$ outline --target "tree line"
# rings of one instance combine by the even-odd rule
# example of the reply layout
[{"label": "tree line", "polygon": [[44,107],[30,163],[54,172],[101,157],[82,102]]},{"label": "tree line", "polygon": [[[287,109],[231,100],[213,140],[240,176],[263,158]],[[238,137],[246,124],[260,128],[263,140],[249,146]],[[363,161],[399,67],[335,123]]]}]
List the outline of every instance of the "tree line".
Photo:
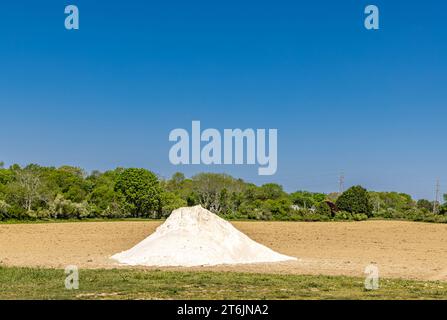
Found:
[{"label": "tree line", "polygon": [[[229,219],[282,220],[310,221],[345,220],[365,220],[369,218],[404,219],[420,221],[447,222],[447,204],[438,203],[435,207],[433,202],[424,199],[416,201],[409,195],[395,192],[380,192],[368,191],[360,186],[353,186],[342,194],[334,193],[327,194],[304,191],[286,193],[280,184],[270,183],[259,186],[225,174],[209,173],[200,173],[187,179],[182,173],[176,173],[169,179],[162,179],[149,170],[138,168],[118,168],[104,172],[94,171],[88,174],[80,168],[71,166],[49,167],[32,164],[22,167],[15,164],[6,169],[0,162],[0,220],[69,219],[105,218],[113,219],[130,218],[165,218],[176,208],[199,204],[213,212]],[[447,194],[443,198],[447,203]]]}]

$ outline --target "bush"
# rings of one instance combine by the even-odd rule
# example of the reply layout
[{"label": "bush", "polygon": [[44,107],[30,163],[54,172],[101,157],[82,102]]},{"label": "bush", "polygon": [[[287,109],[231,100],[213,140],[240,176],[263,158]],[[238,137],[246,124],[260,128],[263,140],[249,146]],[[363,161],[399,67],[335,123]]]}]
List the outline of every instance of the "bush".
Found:
[{"label": "bush", "polygon": [[58,194],[54,200],[50,203],[49,208],[49,212],[53,218],[62,218],[66,219],[71,218],[79,218],[77,219],[85,218],[89,216],[89,206],[87,202],[77,203],[70,201],[72,200],[65,199],[63,195]]},{"label": "bush", "polygon": [[334,217],[334,220],[352,220],[353,218],[353,214],[349,212],[345,211],[340,211],[336,213]]},{"label": "bush", "polygon": [[318,204],[316,208],[316,213],[320,215],[325,216],[331,217],[332,215],[332,211],[330,206],[325,202],[322,202]]},{"label": "bush", "polygon": [[339,210],[344,211],[351,213],[365,214],[369,217],[372,216],[372,212],[373,210],[367,190],[360,186],[354,186],[346,191],[337,199],[336,204]]},{"label": "bush", "polygon": [[9,218],[8,214],[8,210],[9,210],[11,206],[4,201],[5,200],[0,200],[0,220],[3,220]]},{"label": "bush", "polygon": [[27,217],[26,210],[22,207],[18,205],[10,205],[7,210],[7,218],[5,219],[15,219],[20,220],[27,219]]},{"label": "bush", "polygon": [[51,219],[52,216],[50,211],[48,210],[50,209],[39,208],[35,213],[35,218],[38,219],[46,220]]},{"label": "bush", "polygon": [[264,214],[263,216],[272,217],[276,220],[283,220],[288,218],[291,211],[291,205],[292,205],[289,199],[285,198],[281,198],[281,199],[274,200],[270,199],[263,202],[262,210]]},{"label": "bush", "polygon": [[103,210],[96,214],[100,216],[100,217],[113,219],[114,218],[123,218],[130,217],[130,214],[128,210],[127,212],[126,206],[125,206],[123,201],[118,200],[113,201]]},{"label": "bush", "polygon": [[387,219],[391,219],[392,217],[392,215],[391,210],[395,211],[392,209],[380,209],[379,211],[374,213],[373,216],[373,217],[378,218]]},{"label": "bush", "polygon": [[330,219],[330,217],[325,215],[321,215],[316,213],[311,213],[304,216],[303,216],[302,220],[305,221],[312,222],[325,221],[329,221]]},{"label": "bush", "polygon": [[363,221],[368,219],[368,216],[365,214],[354,214],[353,216],[353,220],[358,221]]}]

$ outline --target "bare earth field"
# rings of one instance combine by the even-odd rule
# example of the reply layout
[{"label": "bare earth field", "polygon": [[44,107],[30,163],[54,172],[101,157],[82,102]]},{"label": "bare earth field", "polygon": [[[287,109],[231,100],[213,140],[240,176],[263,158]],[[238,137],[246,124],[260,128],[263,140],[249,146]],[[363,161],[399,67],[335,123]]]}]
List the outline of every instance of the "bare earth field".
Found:
[{"label": "bare earth field", "polygon": [[[363,276],[364,267],[372,263],[377,264],[381,277],[447,281],[447,225],[396,221],[366,221],[364,222],[326,222],[322,223],[298,222],[233,222],[233,225],[253,239],[281,253],[297,257],[298,261],[268,264],[186,268],[162,268],[164,269],[228,271],[289,274],[334,275]],[[6,266],[19,266],[63,268],[68,265],[76,265],[81,268],[110,268],[121,267],[108,258],[113,254],[130,248],[151,234],[161,222],[147,221],[131,221],[127,222],[96,222],[0,225],[0,264]]]}]

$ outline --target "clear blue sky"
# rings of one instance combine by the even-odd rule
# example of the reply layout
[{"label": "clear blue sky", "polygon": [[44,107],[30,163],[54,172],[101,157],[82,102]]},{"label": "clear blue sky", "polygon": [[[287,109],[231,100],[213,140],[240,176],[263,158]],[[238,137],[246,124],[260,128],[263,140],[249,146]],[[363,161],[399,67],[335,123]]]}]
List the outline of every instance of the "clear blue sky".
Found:
[{"label": "clear blue sky", "polygon": [[[122,166],[146,167],[166,178],[179,169],[189,175],[203,170],[229,173],[256,183],[275,181],[284,185],[286,190],[304,189],[328,192],[338,190],[338,173],[343,170],[346,176],[346,185],[361,184],[370,189],[407,192],[417,197],[433,198],[435,179],[440,178],[443,192],[447,193],[447,150],[446,146],[447,92],[447,5],[445,1],[296,1],[208,1],[40,1],[3,2],[0,8],[0,157],[7,165],[33,163],[56,166],[66,164],[101,170]],[[168,133],[175,128],[190,128],[192,120],[200,120],[203,127],[224,128],[277,128],[279,132],[278,173],[270,177],[257,177],[257,166],[175,167],[168,162]],[[380,31],[368,31],[363,27],[364,9],[367,4],[377,4],[380,9]],[[80,11],[80,31],[67,31],[64,27],[64,7],[69,4],[77,4]]]}]

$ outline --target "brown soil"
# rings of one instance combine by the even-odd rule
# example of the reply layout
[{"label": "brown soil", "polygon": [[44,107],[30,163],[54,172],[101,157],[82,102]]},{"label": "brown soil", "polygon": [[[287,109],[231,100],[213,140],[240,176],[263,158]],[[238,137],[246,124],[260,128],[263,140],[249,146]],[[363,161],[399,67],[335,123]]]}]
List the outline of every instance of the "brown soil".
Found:
[{"label": "brown soil", "polygon": [[[315,223],[285,222],[233,222],[234,226],[255,240],[281,253],[297,257],[298,261],[281,263],[191,268],[164,268],[169,269],[232,271],[277,273],[343,275],[362,276],[366,265],[377,264],[381,277],[395,277],[411,279],[436,280],[447,280],[447,225],[393,221],[367,221],[365,222],[337,222]],[[108,258],[113,254],[132,247],[153,232],[160,222],[95,222],[0,225],[0,264],[8,266],[34,266],[62,268],[68,265],[76,265],[82,268],[105,268],[120,267]]]}]

